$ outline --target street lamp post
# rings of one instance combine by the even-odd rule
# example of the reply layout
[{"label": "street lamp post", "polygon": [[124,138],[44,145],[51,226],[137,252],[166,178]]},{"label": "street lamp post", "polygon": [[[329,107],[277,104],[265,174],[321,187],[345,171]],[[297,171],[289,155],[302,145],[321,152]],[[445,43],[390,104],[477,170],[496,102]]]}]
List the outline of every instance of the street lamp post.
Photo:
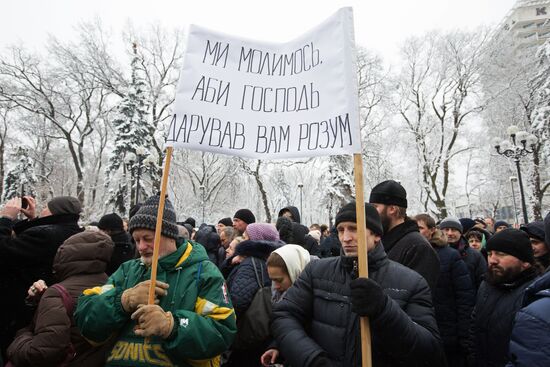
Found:
[{"label": "street lamp post", "polygon": [[131,195],[134,182],[134,163],[137,159],[136,155],[132,152],[128,152],[125,156],[124,161],[128,168],[128,170],[130,174],[130,208],[132,205],[132,195]]},{"label": "street lamp post", "polygon": [[137,162],[136,186],[135,200],[135,204],[136,206],[139,202],[140,188],[140,180],[142,164],[144,157],[147,155],[148,151],[144,148],[140,146],[140,147],[136,148]]},{"label": "street lamp post", "polygon": [[533,150],[529,150],[527,144],[532,147],[536,141],[536,137],[535,136],[524,131],[519,131],[516,126],[510,126],[507,130],[511,140],[506,140],[499,144],[494,145],[497,153],[506,157],[514,160],[516,167],[519,185],[523,216],[524,223],[527,224],[528,222],[527,210],[520,166],[520,159],[524,156],[533,152]]},{"label": "street lamp post", "polygon": [[299,183],[298,186],[300,193],[300,214],[303,219],[304,216],[302,204],[303,194],[303,183]]},{"label": "street lamp post", "polygon": [[514,187],[514,182],[518,181],[517,180],[517,177],[511,176],[510,178],[512,194],[514,211],[515,221],[516,224],[519,224],[518,217],[517,207],[516,203]]},{"label": "street lamp post", "polygon": [[205,186],[201,185],[199,188],[201,192],[201,196],[202,214],[202,223],[205,223]]}]

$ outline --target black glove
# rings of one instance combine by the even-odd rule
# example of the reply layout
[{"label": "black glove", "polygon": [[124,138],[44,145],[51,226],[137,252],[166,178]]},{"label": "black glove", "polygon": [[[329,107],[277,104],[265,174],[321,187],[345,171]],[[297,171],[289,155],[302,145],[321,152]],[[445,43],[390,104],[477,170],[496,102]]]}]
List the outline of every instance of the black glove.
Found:
[{"label": "black glove", "polygon": [[314,358],[314,359],[310,365],[310,367],[331,367],[332,365],[332,361],[328,358],[327,357],[322,355],[318,355],[318,356]]},{"label": "black glove", "polygon": [[357,278],[350,282],[351,295],[352,311],[361,316],[373,317],[377,317],[385,307],[387,302],[387,297],[377,282],[369,278]]}]

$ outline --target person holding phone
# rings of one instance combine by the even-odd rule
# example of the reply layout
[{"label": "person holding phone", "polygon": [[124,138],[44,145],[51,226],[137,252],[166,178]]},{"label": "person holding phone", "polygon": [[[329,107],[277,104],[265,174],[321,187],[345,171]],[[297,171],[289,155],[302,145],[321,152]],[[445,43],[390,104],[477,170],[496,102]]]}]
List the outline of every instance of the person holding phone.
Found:
[{"label": "person holding phone", "polygon": [[[52,265],[57,249],[66,239],[84,230],[78,225],[81,209],[81,205],[78,199],[70,196],[61,196],[51,199],[43,208],[37,217],[37,201],[31,196],[12,198],[6,202],[0,212],[0,292],[2,296],[0,300],[0,307],[3,311],[0,315],[0,348],[4,356],[7,347],[13,339],[15,331],[29,324],[34,311],[24,306],[28,288],[38,279],[42,279],[48,284],[54,283]],[[17,217],[21,212],[27,219],[16,222]],[[25,209],[23,201],[28,202]]]}]

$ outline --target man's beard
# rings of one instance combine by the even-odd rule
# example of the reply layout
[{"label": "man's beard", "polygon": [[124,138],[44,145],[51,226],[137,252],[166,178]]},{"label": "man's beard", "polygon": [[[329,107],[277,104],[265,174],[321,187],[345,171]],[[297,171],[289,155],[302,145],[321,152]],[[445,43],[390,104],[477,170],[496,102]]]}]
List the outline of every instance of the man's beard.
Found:
[{"label": "man's beard", "polygon": [[[512,283],[518,278],[522,271],[520,267],[515,267],[504,269],[498,266],[492,266],[494,267],[489,266],[486,274],[486,278],[487,282],[493,285]],[[499,269],[501,272],[495,273],[492,269]]]}]

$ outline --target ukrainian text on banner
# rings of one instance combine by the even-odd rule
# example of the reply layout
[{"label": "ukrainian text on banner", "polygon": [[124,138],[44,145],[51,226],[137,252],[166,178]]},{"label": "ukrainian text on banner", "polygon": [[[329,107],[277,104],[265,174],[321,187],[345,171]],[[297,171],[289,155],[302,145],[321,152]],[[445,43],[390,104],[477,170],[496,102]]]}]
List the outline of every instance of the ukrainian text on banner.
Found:
[{"label": "ukrainian text on banner", "polygon": [[276,44],[236,38],[195,26],[190,26],[184,60],[177,91],[174,113],[168,131],[166,145],[245,157],[266,159],[289,158],[358,153],[361,149],[359,121],[352,8],[343,8],[311,31],[288,43]]}]

